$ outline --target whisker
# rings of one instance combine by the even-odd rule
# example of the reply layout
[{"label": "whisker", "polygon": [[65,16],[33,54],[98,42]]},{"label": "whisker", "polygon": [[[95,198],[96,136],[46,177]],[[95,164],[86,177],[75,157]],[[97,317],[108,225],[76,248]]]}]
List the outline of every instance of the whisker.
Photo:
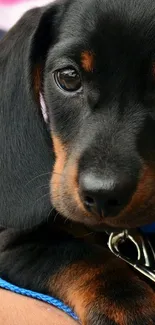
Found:
[{"label": "whisker", "polygon": [[65,225],[67,221],[71,219],[70,218],[65,216],[64,221],[64,223]]},{"label": "whisker", "polygon": [[52,174],[55,174],[62,177],[65,175],[52,171],[54,172],[50,171],[52,172],[47,172],[36,176],[27,182],[24,186],[25,187],[38,178],[41,177],[45,176],[50,174],[52,177]]},{"label": "whisker", "polygon": [[62,174],[58,173],[54,171],[50,174],[55,174],[61,176],[65,176]]},{"label": "whisker", "polygon": [[50,217],[50,216],[55,208],[53,207],[52,207],[49,212],[46,219],[47,219],[47,223],[48,221]]},{"label": "whisker", "polygon": [[77,236],[74,238],[80,238],[83,237],[81,238],[86,237],[90,235],[93,235],[94,233],[95,232],[92,232],[85,234],[81,236]]},{"label": "whisker", "polygon": [[[51,185],[50,187],[50,182],[42,185],[37,186],[36,189],[41,188],[45,188],[43,187],[47,188],[46,187],[50,189]],[[52,182],[52,185],[59,185],[59,183],[57,182]]]},{"label": "whisker", "polygon": [[42,199],[43,198],[49,195],[49,192],[45,194],[38,198],[34,203],[32,209],[36,204],[36,203]]},{"label": "whisker", "polygon": [[45,172],[47,173],[40,174],[36,176],[27,182],[24,186],[25,187],[36,179],[40,177],[42,177],[46,175],[51,174],[51,172]]},{"label": "whisker", "polygon": [[59,213],[60,212],[57,212],[53,220],[53,222],[55,222],[57,217],[58,217]]},{"label": "whisker", "polygon": [[54,207],[52,207],[47,217],[48,218],[49,218],[54,209]]},{"label": "whisker", "polygon": [[43,184],[45,185],[41,185],[37,187],[37,189],[40,188],[46,188],[50,187],[50,184]]}]

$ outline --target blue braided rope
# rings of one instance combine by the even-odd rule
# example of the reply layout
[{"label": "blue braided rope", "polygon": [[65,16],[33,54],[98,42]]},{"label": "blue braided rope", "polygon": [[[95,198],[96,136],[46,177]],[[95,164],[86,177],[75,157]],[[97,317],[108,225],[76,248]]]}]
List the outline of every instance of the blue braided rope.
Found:
[{"label": "blue braided rope", "polygon": [[30,297],[36,299],[43,301],[54,306],[63,311],[74,319],[77,320],[79,319],[69,307],[65,305],[59,300],[44,294],[39,293],[19,287],[8,282],[0,278],[0,287],[7,290],[11,291],[15,293]]}]

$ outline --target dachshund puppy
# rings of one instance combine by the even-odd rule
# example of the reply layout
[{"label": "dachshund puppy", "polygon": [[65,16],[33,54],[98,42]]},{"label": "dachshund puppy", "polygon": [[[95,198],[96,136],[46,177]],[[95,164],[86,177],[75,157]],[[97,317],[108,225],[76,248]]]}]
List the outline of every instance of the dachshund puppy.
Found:
[{"label": "dachshund puppy", "polygon": [[[126,264],[115,257],[104,247],[100,246],[96,240],[85,240],[90,231],[103,231],[107,228],[118,230],[136,228],[155,221],[155,27],[155,1],[149,0],[63,0],[48,6],[28,11],[6,35],[1,42],[0,51],[0,167],[0,223],[2,227],[0,235],[0,276],[20,286],[52,295],[60,299],[74,309],[83,325],[155,325],[155,292],[152,284],[148,283]],[[104,238],[104,232],[100,236]]]}]

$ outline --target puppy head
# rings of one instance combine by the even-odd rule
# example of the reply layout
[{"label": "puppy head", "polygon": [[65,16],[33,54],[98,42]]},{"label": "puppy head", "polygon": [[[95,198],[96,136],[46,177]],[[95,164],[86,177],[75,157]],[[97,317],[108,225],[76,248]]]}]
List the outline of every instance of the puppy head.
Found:
[{"label": "puppy head", "polygon": [[152,14],[155,10],[154,1],[123,1],[91,1],[74,1],[68,6],[60,26],[57,42],[49,49],[44,76],[44,94],[49,116],[51,135],[53,142],[56,159],[51,180],[51,200],[57,210],[63,215],[68,218],[101,228],[106,226],[117,227],[136,227],[154,221],[155,217],[155,193],[154,189],[155,173],[155,166],[154,162],[155,154],[155,73],[154,64],[155,47],[154,43],[155,31],[155,24]]},{"label": "puppy head", "polygon": [[[154,184],[154,157],[155,146],[154,139],[155,121],[154,100],[155,76],[154,61],[155,45],[154,47],[155,27],[152,13],[155,9],[153,1],[144,0],[128,1],[122,0],[116,1],[110,0],[72,1],[68,0],[45,8],[35,9],[27,13],[9,33],[1,44],[0,60],[1,78],[1,116],[0,135],[2,151],[1,160],[2,170],[0,182],[2,188],[0,192],[2,205],[1,223],[11,225],[33,226],[46,218],[51,209],[50,199],[55,209],[67,218],[101,228],[106,226],[119,227],[134,227],[153,221],[155,209]],[[39,98],[41,92],[44,98],[48,116],[48,131],[41,114]],[[46,186],[50,182],[50,198]]]}]

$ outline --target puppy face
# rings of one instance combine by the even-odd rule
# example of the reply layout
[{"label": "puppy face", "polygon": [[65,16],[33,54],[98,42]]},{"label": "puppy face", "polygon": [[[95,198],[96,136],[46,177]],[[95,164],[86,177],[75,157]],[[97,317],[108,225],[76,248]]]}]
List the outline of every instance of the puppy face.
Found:
[{"label": "puppy face", "polygon": [[50,123],[51,136],[53,141],[56,158],[51,180],[51,199],[54,206],[61,214],[68,218],[101,228],[106,226],[119,227],[134,227],[151,222],[155,219],[155,193],[154,189],[155,175],[155,39],[155,25],[154,18],[155,8],[153,0],[131,1],[94,0],[81,2],[75,0],[66,6],[66,10],[61,22],[55,45],[49,49],[44,76],[44,92]]},{"label": "puppy face", "polygon": [[[106,226],[117,227],[135,227],[155,221],[155,196],[154,192],[155,168],[155,95],[155,25],[154,20],[155,6],[153,0],[85,0],[62,0],[46,7],[34,9],[26,13],[1,42],[0,61],[0,96],[1,100],[0,121],[0,164],[1,168],[0,179],[1,224],[8,227],[31,227],[45,220],[54,208],[65,217],[101,229]],[[41,115],[39,97],[41,91],[46,104],[50,133]],[[46,186],[50,183],[50,197]]]}]

